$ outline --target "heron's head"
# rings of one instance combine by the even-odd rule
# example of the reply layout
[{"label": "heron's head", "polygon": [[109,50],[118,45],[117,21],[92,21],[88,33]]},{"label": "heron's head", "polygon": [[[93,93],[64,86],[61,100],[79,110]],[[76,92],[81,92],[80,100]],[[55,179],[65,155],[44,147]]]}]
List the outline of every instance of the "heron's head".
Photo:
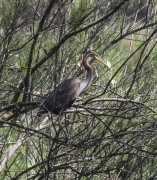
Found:
[{"label": "heron's head", "polygon": [[87,51],[84,57],[85,58],[91,57],[95,57],[102,65],[108,67],[106,63],[102,60],[96,52],[92,50],[88,51]]}]

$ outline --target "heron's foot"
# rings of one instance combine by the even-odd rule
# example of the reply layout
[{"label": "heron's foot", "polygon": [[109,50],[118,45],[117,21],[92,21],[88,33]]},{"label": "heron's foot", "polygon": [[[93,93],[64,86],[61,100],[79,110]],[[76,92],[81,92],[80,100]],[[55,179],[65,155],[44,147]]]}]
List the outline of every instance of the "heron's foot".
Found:
[{"label": "heron's foot", "polygon": [[66,141],[69,141],[71,138],[70,134],[66,132],[65,134],[66,136]]}]

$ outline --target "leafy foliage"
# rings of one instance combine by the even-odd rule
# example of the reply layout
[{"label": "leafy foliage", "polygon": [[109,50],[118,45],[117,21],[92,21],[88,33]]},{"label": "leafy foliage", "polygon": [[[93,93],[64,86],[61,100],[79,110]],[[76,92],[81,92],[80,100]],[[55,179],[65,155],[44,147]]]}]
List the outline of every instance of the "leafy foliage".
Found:
[{"label": "leafy foliage", "polygon": [[[40,1],[28,1],[20,0],[9,1],[3,0],[0,5],[0,20],[1,24],[0,31],[0,59],[1,63],[0,74],[1,85],[0,104],[0,148],[0,174],[3,179],[106,179],[156,179],[156,154],[157,150],[156,141],[156,84],[157,80],[156,61],[156,12],[155,1],[143,1],[125,0],[121,1],[103,0],[96,2],[92,0],[88,1],[74,1],[66,0],[52,1],[48,0]],[[81,79],[85,78],[84,69],[81,65],[83,54],[90,49],[95,50],[105,62],[109,64],[110,68],[103,68],[91,59],[94,75],[92,85],[77,100],[73,106],[61,115],[57,116],[49,113],[39,118],[36,117],[38,107],[46,94],[50,92],[65,79],[77,76]],[[132,10],[132,6],[137,11]]]}]

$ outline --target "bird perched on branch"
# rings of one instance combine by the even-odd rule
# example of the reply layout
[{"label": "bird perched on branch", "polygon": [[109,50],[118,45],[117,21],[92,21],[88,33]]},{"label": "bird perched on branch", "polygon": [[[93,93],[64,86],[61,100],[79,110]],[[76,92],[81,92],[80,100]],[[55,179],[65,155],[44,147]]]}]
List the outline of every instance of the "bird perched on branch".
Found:
[{"label": "bird perched on branch", "polygon": [[37,114],[38,117],[49,111],[57,115],[61,114],[62,112],[71,107],[74,102],[79,95],[84,91],[85,91],[90,84],[92,79],[92,69],[88,62],[88,58],[91,57],[95,57],[102,65],[107,66],[100,58],[96,52],[94,51],[88,51],[85,55],[83,59],[83,67],[84,65],[86,72],[87,70],[87,75],[85,80],[81,81],[79,78],[75,77],[64,81],[53,90],[45,99],[41,105],[39,110]]}]

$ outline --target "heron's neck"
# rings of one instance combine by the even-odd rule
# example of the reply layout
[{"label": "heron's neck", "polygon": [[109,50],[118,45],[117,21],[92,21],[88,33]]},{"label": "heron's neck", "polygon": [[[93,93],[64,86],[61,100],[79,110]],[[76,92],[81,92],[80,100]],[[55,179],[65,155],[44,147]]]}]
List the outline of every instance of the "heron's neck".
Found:
[{"label": "heron's neck", "polygon": [[90,84],[92,80],[92,70],[91,69],[87,69],[87,74],[86,79],[81,82],[80,86],[80,90],[83,91],[87,89]]}]

